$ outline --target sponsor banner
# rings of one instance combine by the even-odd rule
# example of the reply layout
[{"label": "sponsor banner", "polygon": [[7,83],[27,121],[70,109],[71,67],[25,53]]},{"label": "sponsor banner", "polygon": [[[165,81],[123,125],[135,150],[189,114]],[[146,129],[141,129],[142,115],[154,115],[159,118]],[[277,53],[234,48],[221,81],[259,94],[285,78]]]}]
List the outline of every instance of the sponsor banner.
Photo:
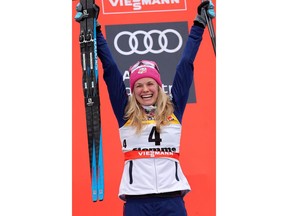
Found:
[{"label": "sponsor banner", "polygon": [[[154,23],[140,24],[118,25],[105,26],[106,28],[106,38],[112,54],[118,64],[119,69],[122,71],[124,81],[126,86],[127,92],[129,95],[131,93],[129,83],[129,75],[128,68],[140,60],[154,60],[158,65],[160,70],[161,78],[163,84],[162,87],[167,94],[171,96],[171,89],[175,73],[176,73],[176,67],[180,58],[187,40],[188,30],[188,22],[168,22],[166,23]],[[189,93],[188,103],[195,103],[196,101],[194,82],[193,82]]]},{"label": "sponsor banner", "polygon": [[139,151],[135,150],[137,151],[129,151],[124,153],[124,159],[125,161],[130,160],[144,158],[172,158],[178,160],[179,160],[179,153],[173,152],[157,151],[149,150],[151,151],[146,150],[148,151],[141,150]]},{"label": "sponsor banner", "polygon": [[102,0],[103,9],[103,13],[106,14],[112,14],[131,13],[155,12],[176,11],[187,10],[187,7],[186,0]]}]

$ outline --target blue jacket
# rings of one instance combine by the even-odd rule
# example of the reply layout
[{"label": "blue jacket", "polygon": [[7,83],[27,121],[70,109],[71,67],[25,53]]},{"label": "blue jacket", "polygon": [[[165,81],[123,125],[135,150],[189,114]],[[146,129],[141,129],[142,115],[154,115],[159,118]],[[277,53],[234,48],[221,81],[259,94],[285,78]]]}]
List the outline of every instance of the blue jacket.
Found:
[{"label": "blue jacket", "polygon": [[[181,168],[178,158],[172,158],[167,156],[167,154],[179,154],[180,148],[181,124],[184,111],[188,98],[190,87],[192,83],[194,70],[193,63],[201,42],[204,29],[198,26],[192,26],[190,33],[181,58],[176,68],[176,71],[171,90],[172,97],[172,101],[174,105],[174,114],[178,121],[162,127],[159,136],[161,136],[161,146],[154,146],[149,139],[155,125],[155,122],[152,121],[142,130],[141,135],[134,135],[133,128],[129,127],[128,121],[123,118],[125,114],[125,108],[128,102],[128,97],[122,75],[119,70],[111,54],[106,41],[101,32],[97,33],[98,55],[103,65],[104,73],[104,79],[108,88],[109,95],[113,110],[118,122],[121,142],[126,144],[122,146],[122,150],[125,155],[131,153],[142,154],[134,158],[130,157],[129,159],[125,160],[123,172],[119,190],[119,197],[125,201],[127,195],[153,194],[158,193],[164,193],[174,191],[181,191],[182,197],[191,190],[190,186]],[[148,155],[148,158],[142,158],[143,154]],[[158,156],[164,154],[164,157],[156,157],[156,152]],[[140,151],[134,151],[133,148],[140,149]],[[175,152],[169,152],[170,150]]]}]

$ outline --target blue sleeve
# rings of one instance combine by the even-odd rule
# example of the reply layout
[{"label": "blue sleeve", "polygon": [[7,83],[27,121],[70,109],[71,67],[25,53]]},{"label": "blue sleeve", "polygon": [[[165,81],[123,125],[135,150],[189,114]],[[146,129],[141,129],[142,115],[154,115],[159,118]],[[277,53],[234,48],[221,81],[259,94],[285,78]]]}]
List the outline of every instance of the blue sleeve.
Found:
[{"label": "blue sleeve", "polygon": [[126,88],[123,81],[123,77],[115,61],[112,56],[105,38],[102,33],[103,32],[97,31],[97,50],[98,56],[101,61],[104,73],[103,77],[108,89],[109,96],[113,111],[117,119],[119,127],[123,126],[126,122],[123,118],[128,100],[128,96],[126,92]]},{"label": "blue sleeve", "polygon": [[187,102],[189,94],[189,90],[192,84],[194,71],[194,61],[200,45],[202,40],[202,36],[205,29],[198,26],[192,26],[190,32],[190,33],[180,60],[177,66],[172,88],[171,90],[172,96],[172,100],[174,104],[175,114],[179,121],[182,122],[183,115]]}]

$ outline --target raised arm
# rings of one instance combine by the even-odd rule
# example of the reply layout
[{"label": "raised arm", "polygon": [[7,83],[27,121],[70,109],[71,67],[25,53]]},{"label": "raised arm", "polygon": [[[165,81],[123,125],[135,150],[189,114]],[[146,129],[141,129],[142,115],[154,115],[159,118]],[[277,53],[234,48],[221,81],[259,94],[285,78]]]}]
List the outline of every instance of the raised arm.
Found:
[{"label": "raised arm", "polygon": [[211,9],[210,4],[213,4],[209,1],[205,1],[200,4],[197,9],[197,13],[196,17],[192,26],[183,52],[180,60],[176,68],[176,73],[174,78],[173,85],[171,90],[175,109],[175,113],[180,121],[182,120],[182,116],[184,112],[188,98],[189,94],[189,90],[191,86],[193,80],[194,70],[194,61],[201,43],[204,30],[207,24],[204,16],[205,16],[203,9],[207,11]]},{"label": "raised arm", "polygon": [[127,104],[128,98],[125,85],[123,81],[123,77],[111,53],[106,40],[103,35],[101,31],[101,27],[102,26],[98,25],[97,30],[97,49],[98,55],[103,67],[104,72],[103,76],[108,89],[110,101],[115,115],[117,119],[119,126],[122,126],[125,122],[123,118],[126,104]]}]

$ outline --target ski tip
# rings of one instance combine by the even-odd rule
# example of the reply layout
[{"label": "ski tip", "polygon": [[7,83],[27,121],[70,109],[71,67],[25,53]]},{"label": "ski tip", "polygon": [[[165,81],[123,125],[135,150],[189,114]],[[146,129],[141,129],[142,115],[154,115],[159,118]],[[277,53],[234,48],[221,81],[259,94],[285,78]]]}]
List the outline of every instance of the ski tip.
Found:
[{"label": "ski tip", "polygon": [[98,199],[99,201],[103,201],[104,199],[104,194],[99,194]]}]

